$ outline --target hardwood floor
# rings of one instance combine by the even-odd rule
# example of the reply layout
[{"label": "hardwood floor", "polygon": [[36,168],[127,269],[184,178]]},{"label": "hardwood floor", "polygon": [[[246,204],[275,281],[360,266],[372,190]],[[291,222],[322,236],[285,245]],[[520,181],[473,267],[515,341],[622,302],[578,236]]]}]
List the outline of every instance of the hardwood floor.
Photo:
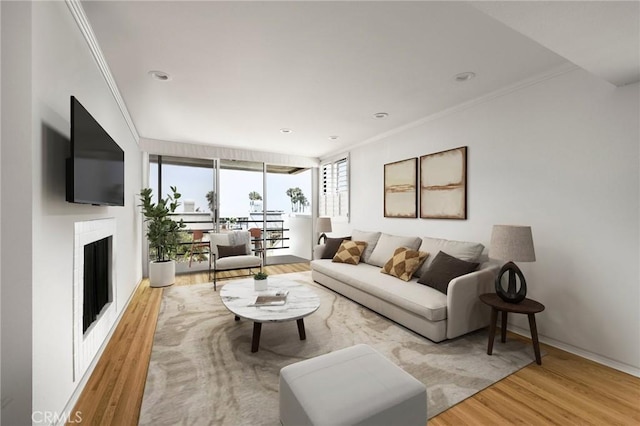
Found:
[{"label": "hardwood floor", "polygon": [[[640,425],[640,379],[583,358],[541,343],[541,349],[548,354],[542,358],[542,365],[538,366],[534,363],[515,373],[430,420],[429,426],[469,424],[487,424],[496,425],[513,424],[546,425],[558,424],[603,425]],[[509,332],[507,338],[524,340],[530,345],[530,340]]]},{"label": "hardwood floor", "polygon": [[[428,422],[428,426],[451,425],[482,425],[523,424],[542,425],[553,424],[640,425],[640,379],[543,344],[542,349],[547,352],[540,365],[532,364],[435,417]],[[157,318],[163,289],[150,288],[146,279],[138,289],[113,335],[77,403],[74,412],[80,412],[84,425],[137,425]],[[309,264],[265,266],[266,272],[271,275],[309,270]],[[176,285],[189,285],[207,282],[207,277],[204,273],[179,275]],[[218,275],[220,279],[237,278],[243,271],[232,271]],[[508,332],[508,339],[529,340]]]}]

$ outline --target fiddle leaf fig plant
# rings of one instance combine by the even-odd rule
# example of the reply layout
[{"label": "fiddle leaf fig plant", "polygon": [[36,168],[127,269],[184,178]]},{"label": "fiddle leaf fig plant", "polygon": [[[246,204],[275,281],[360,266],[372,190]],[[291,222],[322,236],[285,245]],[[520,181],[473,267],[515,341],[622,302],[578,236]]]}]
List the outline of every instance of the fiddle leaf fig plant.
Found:
[{"label": "fiddle leaf fig plant", "polygon": [[142,210],[147,226],[147,236],[151,250],[151,254],[156,262],[165,262],[176,258],[177,251],[181,236],[181,230],[186,227],[182,219],[179,221],[172,220],[171,216],[180,204],[179,200],[181,196],[177,191],[176,186],[170,186],[171,192],[165,199],[160,198],[156,204],[152,200],[152,188],[142,188],[140,198]]}]

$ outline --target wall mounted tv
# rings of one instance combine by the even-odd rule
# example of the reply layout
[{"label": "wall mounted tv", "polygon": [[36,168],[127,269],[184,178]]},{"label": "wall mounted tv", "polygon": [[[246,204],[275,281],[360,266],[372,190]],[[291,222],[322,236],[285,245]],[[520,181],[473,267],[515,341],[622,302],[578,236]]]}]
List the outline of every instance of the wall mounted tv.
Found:
[{"label": "wall mounted tv", "polygon": [[67,159],[66,170],[66,201],[74,203],[113,206],[124,206],[124,152],[102,127],[81,104],[75,97],[71,95],[71,157]]}]

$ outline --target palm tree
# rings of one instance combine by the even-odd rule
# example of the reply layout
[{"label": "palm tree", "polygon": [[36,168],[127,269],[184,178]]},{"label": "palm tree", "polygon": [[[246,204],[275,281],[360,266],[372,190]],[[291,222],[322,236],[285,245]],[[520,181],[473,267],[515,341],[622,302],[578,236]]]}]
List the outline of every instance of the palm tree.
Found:
[{"label": "palm tree", "polygon": [[290,197],[291,201],[292,212],[303,211],[305,206],[309,205],[307,198],[299,187],[290,188],[286,191],[286,195]]},{"label": "palm tree", "polygon": [[255,201],[260,201],[262,200],[262,196],[257,192],[255,191],[251,191],[249,194],[250,203],[251,209],[251,211],[253,211],[253,207],[255,203]]}]

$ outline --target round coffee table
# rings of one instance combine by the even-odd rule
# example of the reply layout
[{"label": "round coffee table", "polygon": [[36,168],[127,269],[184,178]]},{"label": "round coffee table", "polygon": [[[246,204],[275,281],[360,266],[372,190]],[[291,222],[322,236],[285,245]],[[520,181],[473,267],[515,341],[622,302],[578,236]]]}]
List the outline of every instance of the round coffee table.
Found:
[{"label": "round coffee table", "polygon": [[[320,307],[320,299],[310,288],[298,282],[270,277],[267,291],[255,291],[253,280],[233,281],[225,284],[220,292],[221,299],[226,308],[235,315],[236,322],[242,318],[250,320],[254,322],[251,352],[258,352],[262,323],[273,322],[283,322],[296,320],[300,339],[305,341],[306,337],[303,318],[315,312]],[[284,305],[274,306],[251,306],[259,295],[273,294],[277,290],[285,290],[289,292]]]}]

